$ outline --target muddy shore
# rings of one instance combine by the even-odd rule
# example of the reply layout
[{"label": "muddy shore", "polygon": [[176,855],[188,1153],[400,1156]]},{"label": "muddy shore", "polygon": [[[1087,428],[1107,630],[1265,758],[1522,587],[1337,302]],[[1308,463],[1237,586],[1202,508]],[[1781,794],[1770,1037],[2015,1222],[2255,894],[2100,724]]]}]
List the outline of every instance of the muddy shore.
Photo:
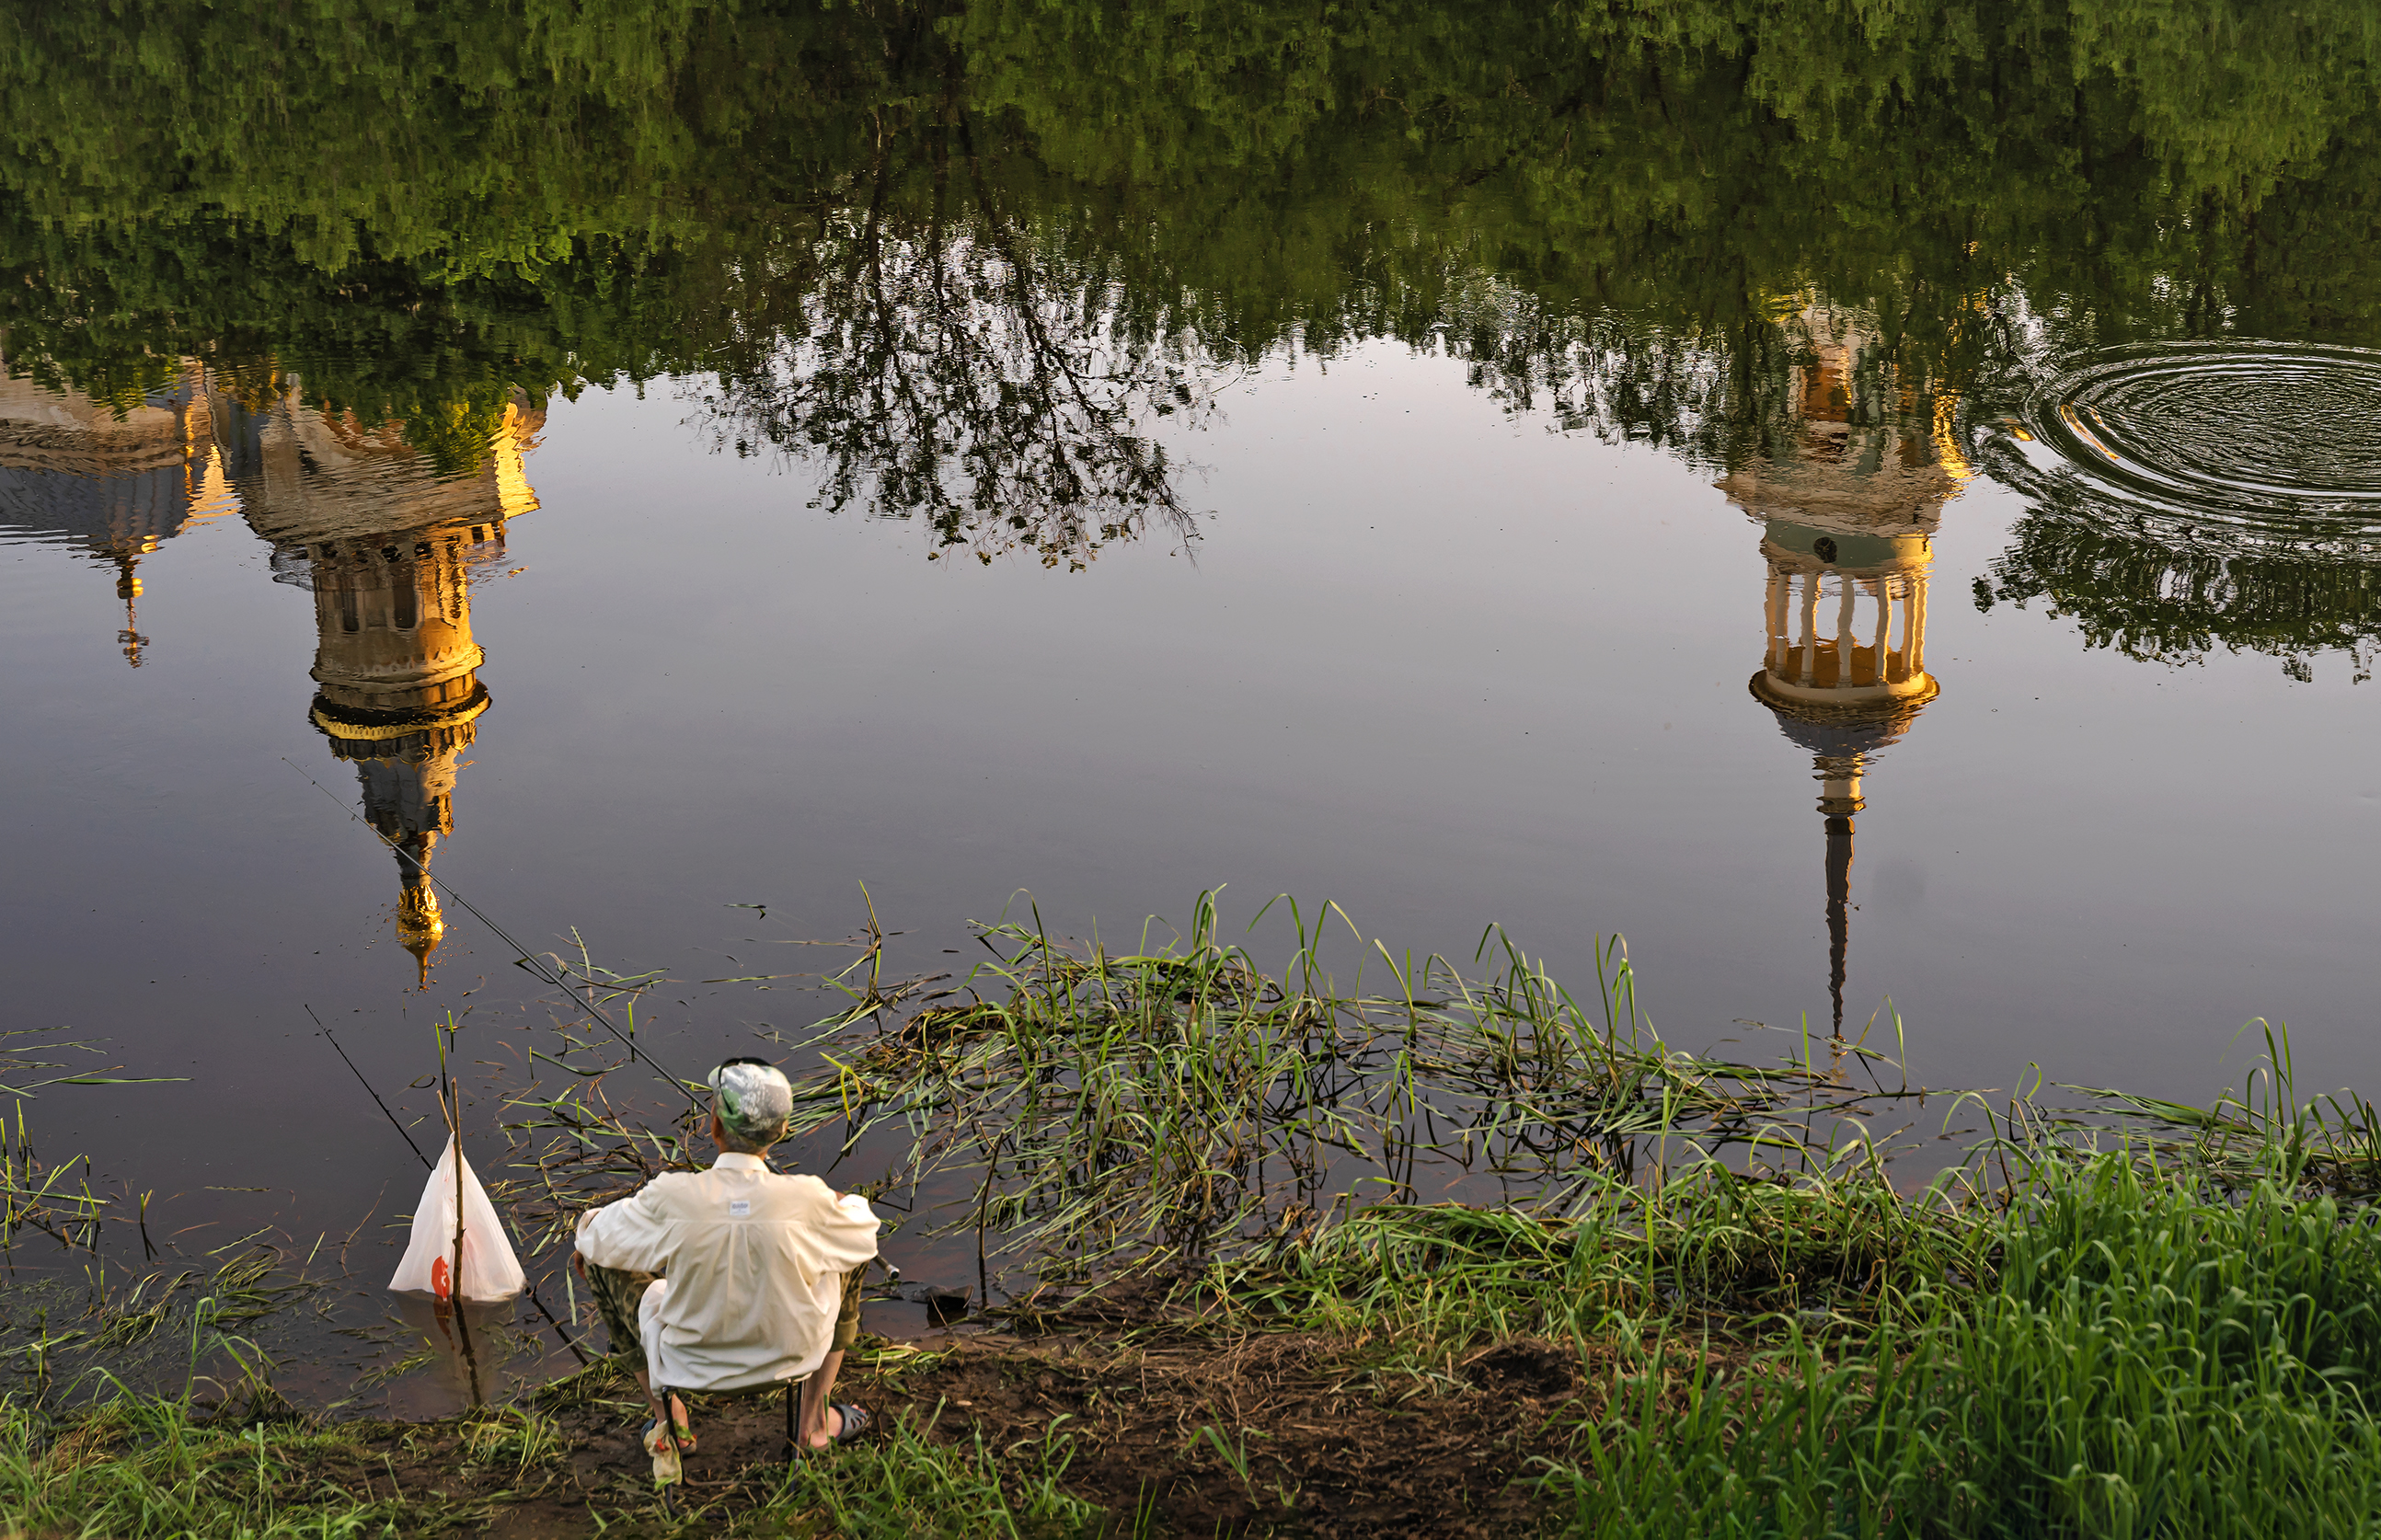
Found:
[{"label": "muddy shore", "polygon": [[[1443,1379],[1383,1375],[1367,1341],[1301,1332],[1254,1332],[1225,1337],[1084,1331],[1032,1338],[988,1333],[916,1346],[871,1341],[848,1363],[836,1394],[869,1409],[876,1423],[854,1446],[802,1457],[816,1463],[861,1459],[905,1428],[930,1444],[983,1448],[1038,1469],[1059,1466],[1058,1485],[1110,1515],[1115,1534],[1205,1535],[1291,1532],[1325,1537],[1397,1534],[1469,1538],[1529,1531],[1542,1504],[1527,1482],[1534,1457],[1561,1458],[1603,1402],[1572,1345],[1517,1338],[1449,1358]],[[557,1447],[530,1469],[476,1456],[470,1421],[353,1424],[347,1439],[323,1449],[305,1474],[362,1498],[398,1498],[505,1540],[538,1540],[591,1534],[667,1530],[636,1434],[643,1413],[634,1385],[610,1359],[528,1399],[558,1434]],[[781,1398],[691,1398],[698,1448],[687,1460],[683,1503],[738,1531],[836,1534],[832,1516],[785,1489]]]}]

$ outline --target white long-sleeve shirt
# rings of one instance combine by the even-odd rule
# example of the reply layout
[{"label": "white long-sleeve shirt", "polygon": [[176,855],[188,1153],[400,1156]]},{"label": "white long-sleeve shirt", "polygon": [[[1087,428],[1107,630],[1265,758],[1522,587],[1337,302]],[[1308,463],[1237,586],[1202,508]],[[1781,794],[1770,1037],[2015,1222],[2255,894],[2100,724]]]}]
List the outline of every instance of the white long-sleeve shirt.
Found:
[{"label": "white long-sleeve shirt", "polygon": [[772,1174],[758,1156],[724,1152],[707,1172],[662,1174],[627,1199],[582,1214],[576,1248],[592,1264],[626,1271],[661,1273],[668,1285],[640,1314],[649,1364],[658,1382],[684,1389],[731,1389],[805,1377],[819,1367],[829,1347],[841,1299],[843,1275],[876,1255],[880,1222],[863,1197],[853,1193],[839,1199],[816,1176]]}]

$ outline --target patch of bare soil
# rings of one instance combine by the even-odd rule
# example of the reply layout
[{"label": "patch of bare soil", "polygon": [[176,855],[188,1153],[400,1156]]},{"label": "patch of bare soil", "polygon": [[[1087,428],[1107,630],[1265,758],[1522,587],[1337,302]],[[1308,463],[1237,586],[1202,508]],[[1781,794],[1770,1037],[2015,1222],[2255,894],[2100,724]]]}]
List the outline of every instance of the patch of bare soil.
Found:
[{"label": "patch of bare soil", "polygon": [[[1459,1540],[1531,1533],[1541,1511],[1527,1483],[1533,1457],[1568,1455],[1575,1431],[1601,1400],[1606,1374],[1584,1374],[1571,1345],[1516,1338],[1449,1359],[1430,1380],[1375,1371],[1363,1343],[1313,1335],[1264,1332],[1242,1337],[1138,1343],[1104,1335],[1039,1338],[965,1337],[931,1354],[852,1355],[835,1393],[873,1412],[872,1441],[905,1419],[933,1440],[1004,1449],[1058,1429],[1074,1439],[1063,1485],[1107,1510],[1125,1534],[1145,1514],[1151,1534],[1198,1536],[1301,1535],[1331,1540],[1389,1535]],[[320,1475],[360,1496],[436,1496],[458,1505],[500,1540],[553,1540],[593,1532],[590,1511],[657,1510],[637,1433],[643,1412],[624,1376],[604,1401],[547,1408],[562,1430],[568,1458],[525,1473],[470,1453],[459,1424],[377,1427]],[[698,1448],[686,1461],[689,1498],[735,1510],[763,1500],[783,1468],[783,1398],[691,1398]]]},{"label": "patch of bare soil", "polygon": [[1044,1432],[1061,1416],[1077,1441],[1066,1485],[1119,1516],[1154,1507],[1163,1532],[1201,1536],[1276,1531],[1321,1536],[1506,1536],[1529,1528],[1536,1504],[1516,1484],[1534,1454],[1557,1452],[1575,1419],[1556,1417],[1578,1395],[1572,1351],[1540,1342],[1508,1342],[1449,1364],[1450,1383],[1429,1387],[1403,1376],[1378,1384],[1350,1344],[1312,1335],[1268,1334],[1150,1347],[1096,1343],[969,1342],[927,1370],[871,1388],[881,1410],[961,1438],[981,1431],[995,1447]]}]

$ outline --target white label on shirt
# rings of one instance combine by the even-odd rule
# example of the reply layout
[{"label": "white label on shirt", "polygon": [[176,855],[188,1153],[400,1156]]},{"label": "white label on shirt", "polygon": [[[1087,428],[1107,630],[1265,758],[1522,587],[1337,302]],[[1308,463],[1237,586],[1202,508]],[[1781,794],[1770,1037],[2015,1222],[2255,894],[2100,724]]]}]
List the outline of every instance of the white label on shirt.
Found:
[{"label": "white label on shirt", "polygon": [[730,1201],[728,1210],[730,1216],[742,1217],[750,1216],[751,1205],[750,1200],[739,1199]]}]

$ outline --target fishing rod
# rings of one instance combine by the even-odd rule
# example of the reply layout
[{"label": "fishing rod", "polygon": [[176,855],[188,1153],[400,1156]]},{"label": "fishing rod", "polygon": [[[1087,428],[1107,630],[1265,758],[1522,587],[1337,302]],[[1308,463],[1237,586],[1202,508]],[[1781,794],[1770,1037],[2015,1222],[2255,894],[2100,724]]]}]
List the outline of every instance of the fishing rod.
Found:
[{"label": "fishing rod", "polygon": [[431,875],[428,865],[370,823],[295,763],[283,756],[281,761],[289,766],[418,872],[421,878],[476,918],[517,952],[517,966],[524,967],[568,997],[572,1004],[610,1033],[631,1055],[678,1089],[699,1113],[703,1106],[686,1082],[653,1059],[590,1001],[582,1000],[573,988],[483,912],[444,882]]},{"label": "fishing rod", "polygon": [[426,1169],[433,1165],[411,1139],[409,1132],[395,1116],[336,1039],[310,1005],[301,1003],[308,1014],[348,1067]]},{"label": "fishing rod", "polygon": [[[434,1166],[411,1139],[409,1132],[395,1116],[369,1082],[309,1004],[302,1003],[303,1008],[401,1136],[425,1168],[434,1169]],[[589,1361],[585,1354],[540,1299],[532,1284],[524,1277],[524,1289],[532,1303],[554,1328],[565,1346],[583,1367]],[[458,1154],[460,1157],[458,1138]]]}]

